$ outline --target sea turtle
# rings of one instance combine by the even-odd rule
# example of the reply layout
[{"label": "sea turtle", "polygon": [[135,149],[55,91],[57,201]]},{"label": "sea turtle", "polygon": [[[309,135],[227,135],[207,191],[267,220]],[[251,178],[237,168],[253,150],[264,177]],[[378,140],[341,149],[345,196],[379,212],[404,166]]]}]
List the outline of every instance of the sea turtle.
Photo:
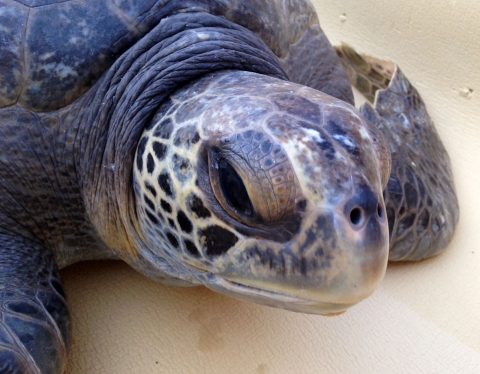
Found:
[{"label": "sea turtle", "polygon": [[[389,255],[391,260],[417,260],[438,253],[451,238],[459,214],[448,159],[418,94],[393,63],[357,54],[346,45],[334,51],[321,30],[313,6],[306,0],[96,0],[0,0],[0,373],[62,373],[71,339],[69,311],[58,269],[78,261],[92,259],[123,259],[137,270],[158,281],[175,285],[203,285],[228,295],[294,311],[321,314],[338,314],[372,293],[382,279]],[[358,87],[376,99],[375,108],[368,104],[356,111],[348,79],[339,56]]]}]

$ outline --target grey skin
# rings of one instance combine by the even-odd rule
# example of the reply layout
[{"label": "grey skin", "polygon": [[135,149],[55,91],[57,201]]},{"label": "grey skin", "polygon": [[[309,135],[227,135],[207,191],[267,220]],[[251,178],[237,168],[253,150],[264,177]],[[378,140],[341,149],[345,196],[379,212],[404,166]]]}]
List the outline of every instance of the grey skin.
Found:
[{"label": "grey skin", "polygon": [[[139,271],[162,283],[182,285],[203,285],[227,295],[300,312],[320,314],[339,314],[372,293],[382,280],[388,259],[417,260],[439,253],[452,237],[459,211],[447,156],[418,94],[394,64],[358,55],[346,46],[335,52],[319,27],[316,13],[309,1],[265,0],[141,1],[24,1],[0,0],[0,373],[63,373],[71,340],[70,314],[58,269],[79,261],[95,259],[122,259]],[[354,109],[349,79],[375,99],[375,105]]]}]

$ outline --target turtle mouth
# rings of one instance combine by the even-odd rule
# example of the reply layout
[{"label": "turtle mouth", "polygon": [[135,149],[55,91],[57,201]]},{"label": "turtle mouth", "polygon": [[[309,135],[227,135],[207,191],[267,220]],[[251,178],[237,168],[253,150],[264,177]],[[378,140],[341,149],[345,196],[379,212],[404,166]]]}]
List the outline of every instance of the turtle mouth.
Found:
[{"label": "turtle mouth", "polygon": [[309,301],[304,299],[297,297],[279,293],[274,291],[267,290],[251,286],[228,280],[224,278],[220,278],[220,283],[223,283],[228,289],[240,292],[245,295],[250,295],[253,297],[261,296],[259,297],[266,297],[283,301],[289,303],[306,303]]},{"label": "turtle mouth", "polygon": [[209,288],[217,292],[236,298],[276,308],[303,313],[330,316],[342,314],[357,303],[325,302],[290,294],[257,287],[224,278],[211,273],[208,275],[208,280],[204,279],[202,283]]}]

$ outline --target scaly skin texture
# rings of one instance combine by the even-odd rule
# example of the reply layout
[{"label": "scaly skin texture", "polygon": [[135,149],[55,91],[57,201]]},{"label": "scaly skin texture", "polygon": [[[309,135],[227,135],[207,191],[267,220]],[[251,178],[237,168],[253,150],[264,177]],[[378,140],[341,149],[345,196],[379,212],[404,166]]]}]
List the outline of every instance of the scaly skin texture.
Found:
[{"label": "scaly skin texture", "polygon": [[[317,17],[308,1],[278,0],[187,0],[113,1],[0,0],[0,329],[0,370],[15,373],[61,373],[70,342],[69,315],[57,269],[87,259],[120,258],[156,281],[181,285],[203,284],[225,294],[295,311],[328,314],[340,312],[369,295],[383,278],[388,254],[387,217],[381,191],[388,185],[387,204],[394,202],[393,241],[403,257],[410,256],[405,246],[413,243],[422,250],[450,239],[457,216],[428,208],[435,200],[449,208],[447,198],[454,198],[453,188],[434,188],[427,197],[418,177],[400,179],[411,174],[411,167],[403,164],[397,146],[403,139],[398,126],[409,124],[418,141],[435,134],[414,89],[402,77],[387,90],[376,111],[365,108],[364,113],[386,136],[349,105],[353,100],[348,80],[340,61],[318,26]],[[448,177],[448,159],[440,143],[426,146],[427,153],[437,152]],[[412,185],[418,188],[416,200],[410,195]],[[418,167],[419,176],[435,177]],[[411,220],[409,214],[425,209]],[[389,147],[396,157],[391,163]],[[395,172],[388,181],[392,164]]]},{"label": "scaly skin texture", "polygon": [[[383,154],[385,145],[372,141],[381,135],[349,104],[306,87],[247,72],[224,72],[209,75],[171,96],[146,128],[137,150],[134,177],[137,212],[144,239],[137,255],[172,278],[204,284],[220,292],[269,305],[302,312],[327,314],[341,312],[373,292],[384,274],[388,251],[387,221],[381,193],[386,182],[381,180],[379,153]],[[246,209],[224,194],[234,189],[239,197],[241,178],[251,203]],[[236,170],[240,178],[230,182],[221,170]],[[352,220],[352,212],[358,209],[361,215],[358,221]]]},{"label": "scaly skin texture", "polygon": [[70,321],[64,290],[52,253],[39,244],[25,239],[15,238],[5,235],[0,235],[0,295],[1,299],[0,308],[0,373],[55,373],[62,372],[71,340]]}]

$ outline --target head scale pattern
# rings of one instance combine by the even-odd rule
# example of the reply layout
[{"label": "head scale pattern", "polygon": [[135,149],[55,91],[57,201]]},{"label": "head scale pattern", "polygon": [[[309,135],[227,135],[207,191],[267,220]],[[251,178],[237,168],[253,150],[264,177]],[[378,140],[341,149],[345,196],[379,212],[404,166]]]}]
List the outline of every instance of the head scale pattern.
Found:
[{"label": "head scale pattern", "polygon": [[[371,292],[381,277],[387,257],[388,244],[386,222],[381,196],[382,184],[372,131],[364,129],[364,125],[354,111],[338,100],[293,84],[246,72],[223,72],[209,75],[178,91],[161,107],[143,134],[137,150],[134,172],[134,185],[138,217],[151,261],[161,260],[171,263],[177,277],[206,285],[221,292],[295,310],[309,311],[307,307],[266,296],[270,292],[293,294],[301,287],[308,293],[319,293],[324,302],[329,301],[332,283],[340,283],[341,303],[348,304],[359,298],[351,292],[353,282],[371,283],[366,292]],[[351,274],[344,273],[344,263],[354,261],[358,256],[351,255],[352,247],[367,253],[366,262],[355,266]],[[352,223],[351,212],[355,209],[364,215]],[[252,94],[252,84],[256,84],[257,94]],[[329,304],[326,308],[328,312],[336,309]]]}]

